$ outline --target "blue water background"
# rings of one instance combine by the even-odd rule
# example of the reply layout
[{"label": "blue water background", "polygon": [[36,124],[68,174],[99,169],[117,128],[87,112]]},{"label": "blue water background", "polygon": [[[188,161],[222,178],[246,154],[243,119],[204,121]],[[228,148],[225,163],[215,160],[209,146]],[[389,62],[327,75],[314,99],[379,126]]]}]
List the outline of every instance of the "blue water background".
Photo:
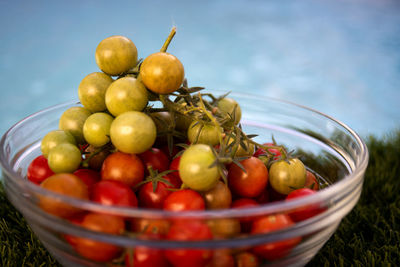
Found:
[{"label": "blue water background", "polygon": [[77,98],[77,88],[82,78],[92,72],[98,71],[94,57],[95,48],[102,39],[112,35],[125,35],[134,41],[142,58],[159,50],[171,27],[177,25],[178,32],[168,50],[183,62],[189,85],[275,97],[305,105],[334,117],[347,124],[363,136],[371,134],[380,136],[400,127],[400,1],[379,0],[295,1],[229,0],[209,1],[90,1],[0,1],[0,115],[0,134],[4,133],[9,127],[29,114],[55,104]]}]

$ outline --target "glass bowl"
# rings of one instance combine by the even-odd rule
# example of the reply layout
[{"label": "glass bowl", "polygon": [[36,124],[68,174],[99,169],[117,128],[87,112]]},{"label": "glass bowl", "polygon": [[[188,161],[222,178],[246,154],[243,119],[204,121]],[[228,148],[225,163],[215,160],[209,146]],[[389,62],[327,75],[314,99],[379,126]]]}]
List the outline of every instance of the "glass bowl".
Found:
[{"label": "glass bowl", "polygon": [[[157,210],[116,207],[107,207],[92,202],[75,199],[48,191],[26,180],[27,167],[32,160],[40,154],[40,142],[46,133],[57,129],[60,116],[67,108],[80,105],[78,100],[54,106],[34,114],[20,121],[6,132],[2,138],[0,156],[3,172],[5,190],[10,201],[24,216],[34,232],[53,256],[64,266],[104,266],[105,263],[90,260],[79,255],[66,240],[66,236],[76,236],[112,244],[119,248],[127,249],[142,246],[168,251],[183,249],[218,251],[229,251],[229,255],[235,255],[244,251],[251,251],[254,247],[262,245],[275,245],[281,241],[301,238],[301,242],[278,258],[273,260],[260,260],[260,266],[303,266],[312,259],[337,228],[341,221],[355,206],[360,196],[365,172],[368,162],[368,151],[364,142],[352,129],[340,122],[326,115],[306,107],[284,101],[265,97],[240,94],[229,95],[238,101],[242,109],[242,125],[245,133],[258,135],[254,140],[260,143],[271,142],[272,136],[279,144],[283,144],[290,150],[294,150],[309,169],[315,172],[322,182],[329,185],[313,195],[290,201],[276,201],[252,208],[197,211],[176,213]],[[44,212],[38,205],[39,197],[52,197],[56,201],[65,202],[84,211],[111,214],[121,216],[127,222],[150,220],[173,222],[180,220],[214,221],[223,219],[234,220],[246,219],[291,212],[306,207],[317,206],[324,210],[317,215],[286,228],[262,234],[243,234],[198,241],[182,241],[158,239],[147,239],[131,232],[120,235],[106,234],[88,230],[66,220]],[[228,227],[222,223],[222,228]]]}]

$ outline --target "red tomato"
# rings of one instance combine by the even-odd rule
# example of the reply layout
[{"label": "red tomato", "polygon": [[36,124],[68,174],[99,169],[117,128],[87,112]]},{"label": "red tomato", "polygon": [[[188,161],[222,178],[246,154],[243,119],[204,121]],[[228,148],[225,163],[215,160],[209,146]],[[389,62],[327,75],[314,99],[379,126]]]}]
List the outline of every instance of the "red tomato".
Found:
[{"label": "red tomato", "polygon": [[[166,238],[169,240],[184,241],[207,240],[212,239],[212,233],[207,224],[201,221],[197,220],[191,220],[187,221],[176,221],[170,228]],[[172,263],[174,267],[185,267],[189,266],[194,267],[204,267],[212,258],[212,250],[202,249],[188,249],[183,248],[179,249],[165,249],[165,255],[168,261]]]},{"label": "red tomato", "polygon": [[169,166],[169,170],[177,170],[174,172],[169,173],[179,178],[180,179],[181,179],[179,173],[179,165],[181,157],[182,156],[177,156],[179,157],[174,158],[171,162]]},{"label": "red tomato", "polygon": [[138,154],[139,157],[142,161],[145,167],[145,172],[148,173],[148,168],[151,166],[153,170],[158,170],[159,174],[160,173],[167,170],[169,166],[169,159],[165,153],[161,150],[157,148],[152,148],[140,154]]},{"label": "red tomato", "polygon": [[[253,252],[259,256],[271,261],[282,258],[289,254],[293,247],[295,247],[301,240],[300,236],[288,239],[274,242],[263,244],[253,247]],[[279,214],[275,215],[264,216],[256,219],[253,223],[251,231],[251,234],[269,233],[277,230],[286,228],[294,224],[294,223],[287,214]]]},{"label": "red tomato", "polygon": [[148,234],[159,234],[164,237],[167,233],[170,227],[170,221],[166,219],[157,219],[139,218],[135,218],[130,220],[130,230],[137,233]]},{"label": "red tomato", "polygon": [[[269,148],[268,151],[274,155],[273,160],[274,160],[278,159],[281,155],[281,154],[280,150],[273,148]],[[266,150],[265,150],[262,148],[258,148],[254,154],[253,156],[255,157],[259,157],[260,155],[267,154]],[[265,143],[262,145],[269,146],[275,146],[275,144],[271,143]]]},{"label": "red tomato", "polygon": [[260,194],[261,195],[259,195],[255,198],[258,203],[261,204],[265,204],[269,202],[270,200],[269,193],[266,187]]},{"label": "red tomato", "polygon": [[[76,244],[74,248],[80,255],[91,260],[102,262],[106,262],[118,257],[121,252],[121,248],[115,245],[102,242],[90,239],[78,237],[75,237]],[[125,228],[124,221],[121,217],[110,215],[105,214],[89,213],[84,218],[82,222],[81,226],[90,230],[104,233],[113,234],[117,235],[122,233]]]},{"label": "red tomato", "polygon": [[197,192],[193,190],[189,189],[184,189],[182,190],[173,192],[165,199],[164,204],[163,206],[164,210],[179,212],[179,211],[200,210],[204,210],[205,208],[205,202],[201,195]]},{"label": "red tomato", "polygon": [[36,184],[39,184],[47,178],[54,174],[54,173],[50,168],[48,165],[48,160],[42,155],[40,155],[33,160],[28,167],[27,172],[27,178],[32,182]]},{"label": "red tomato", "polygon": [[[163,209],[163,204],[165,200],[172,192],[169,188],[178,188],[171,181],[171,179],[166,176],[162,179],[164,179],[173,185],[169,185],[161,181],[150,181],[140,187],[139,194],[139,203],[141,207],[151,208],[158,209]],[[156,187],[154,191],[153,184],[156,183]],[[176,179],[176,177],[172,177],[172,179]]]},{"label": "red tomato", "polygon": [[213,252],[213,256],[211,262],[206,266],[209,267],[235,267],[235,263],[234,259],[229,250],[230,249],[215,249]]},{"label": "red tomato", "polygon": [[[71,223],[77,225],[81,225],[83,221],[83,220],[86,215],[85,213],[81,213],[68,219]],[[74,246],[76,245],[78,241],[75,239],[78,238],[72,235],[69,235],[65,234],[64,237],[67,242],[72,246]]]},{"label": "red tomato", "polygon": [[[259,206],[259,203],[256,201],[252,199],[246,198],[242,198],[234,201],[232,203],[231,207],[234,208],[244,208],[255,207]],[[241,225],[242,232],[249,232],[251,229],[251,227],[253,220],[256,218],[252,217],[243,217],[239,218]]]},{"label": "red tomato", "polygon": [[307,170],[306,173],[306,181],[304,186],[305,188],[309,188],[316,191],[319,190],[319,185],[317,180],[314,174],[311,172]]},{"label": "red tomato", "polygon": [[134,154],[129,154],[121,152],[116,152],[111,154],[104,160],[101,171],[101,178],[104,180],[117,180],[123,182],[129,186],[133,187],[144,179],[144,167],[142,161]]},{"label": "red tomato", "polygon": [[[150,267],[152,266],[157,267],[166,267],[170,266],[161,249],[151,248],[143,246],[137,246],[134,248],[129,250],[125,255],[125,267]],[[162,237],[157,234],[152,234],[148,236],[144,236],[144,238],[149,239],[159,239]]]},{"label": "red tomato", "polygon": [[[313,204],[300,208],[299,208],[294,211],[289,213],[290,218],[294,221],[297,222],[310,218],[324,211],[325,211],[325,209],[320,207],[319,205]],[[292,191],[286,198],[287,201],[290,200],[314,194],[317,192],[308,188],[302,188]]]},{"label": "red tomato", "polygon": [[233,192],[240,196],[249,198],[256,197],[264,190],[267,184],[268,180],[268,171],[266,167],[263,162],[259,159],[255,157],[251,157],[240,162],[246,171],[245,173],[239,166],[235,164],[231,164],[228,171],[228,182],[229,186]]},{"label": "red tomato", "polygon": [[121,206],[138,207],[138,202],[136,196],[130,187],[123,183],[119,181],[109,180],[102,180],[92,186],[90,194],[90,199],[101,204],[109,206]]},{"label": "red tomato", "polygon": [[79,177],[88,187],[90,189],[92,185],[93,185],[101,179],[100,173],[96,171],[89,169],[77,169],[73,174]]}]

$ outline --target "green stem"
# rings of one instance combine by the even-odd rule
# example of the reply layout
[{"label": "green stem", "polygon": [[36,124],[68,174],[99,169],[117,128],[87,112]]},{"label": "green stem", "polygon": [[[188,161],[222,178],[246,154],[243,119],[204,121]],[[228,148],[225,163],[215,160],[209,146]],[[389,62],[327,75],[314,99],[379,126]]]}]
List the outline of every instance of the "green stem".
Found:
[{"label": "green stem", "polygon": [[176,33],[176,28],[174,25],[171,30],[169,35],[163,45],[161,49],[160,48],[160,52],[166,52],[169,45],[171,41]]}]

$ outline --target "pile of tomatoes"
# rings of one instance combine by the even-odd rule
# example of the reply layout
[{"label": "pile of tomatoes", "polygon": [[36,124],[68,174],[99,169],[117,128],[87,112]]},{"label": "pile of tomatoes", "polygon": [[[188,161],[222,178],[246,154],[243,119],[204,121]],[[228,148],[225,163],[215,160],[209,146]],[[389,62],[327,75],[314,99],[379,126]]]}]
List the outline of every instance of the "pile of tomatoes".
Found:
[{"label": "pile of tomatoes", "polygon": [[[107,206],[122,206],[134,208],[155,209],[174,212],[211,210],[254,207],[278,200],[290,199],[312,194],[319,189],[318,179],[299,159],[291,157],[284,147],[271,142],[260,144],[253,141],[251,136],[244,133],[240,124],[241,112],[239,104],[227,95],[216,97],[211,94],[201,94],[201,87],[188,87],[182,63],[166,50],[175,32],[174,28],[161,51],[150,55],[143,60],[138,60],[136,45],[129,39],[122,36],[112,36],[100,42],[95,53],[96,62],[101,71],[88,74],[80,83],[78,93],[82,106],[72,107],[64,112],[59,121],[59,129],[49,132],[41,141],[41,155],[33,160],[27,169],[27,179],[48,190],[82,200],[89,200]],[[190,241],[233,238],[251,234],[266,233],[285,228],[322,212],[322,208],[309,206],[293,212],[253,217],[206,219],[161,219],[133,218],[86,211],[47,196],[39,196],[39,205],[44,211],[91,230],[114,235],[134,235],[138,238]],[[300,237],[244,249],[159,249],[146,247],[122,248],[115,245],[76,236],[64,235],[65,239],[80,256],[94,261],[119,263],[128,266],[257,266],[264,260],[272,261],[284,257],[301,241]]]}]

